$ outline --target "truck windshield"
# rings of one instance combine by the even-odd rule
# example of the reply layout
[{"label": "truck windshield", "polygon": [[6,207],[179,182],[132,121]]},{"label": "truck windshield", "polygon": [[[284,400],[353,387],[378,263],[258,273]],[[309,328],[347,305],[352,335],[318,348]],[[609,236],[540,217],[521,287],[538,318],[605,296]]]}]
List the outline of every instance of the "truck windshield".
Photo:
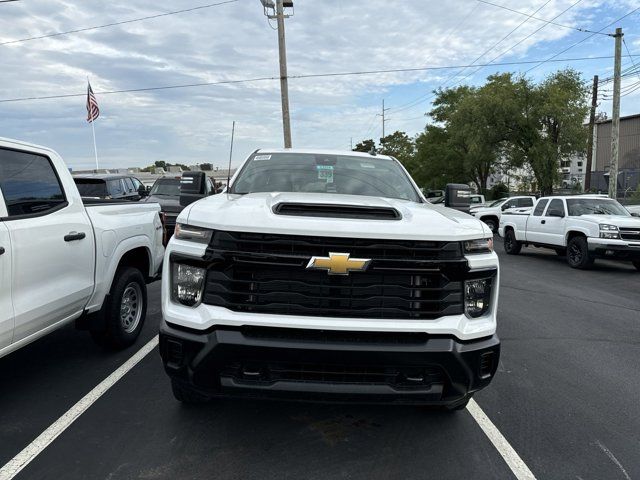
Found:
[{"label": "truck windshield", "polygon": [[613,199],[601,198],[577,198],[573,199],[567,199],[567,204],[569,216],[578,216],[591,214],[608,215],[630,216],[630,214],[623,206]]},{"label": "truck windshield", "polygon": [[165,178],[163,179],[158,179],[154,184],[150,192],[150,195],[176,196],[176,197],[180,196],[180,178]]},{"label": "truck windshield", "polygon": [[385,197],[420,202],[420,197],[410,181],[408,176],[396,161],[385,158],[340,155],[289,153],[276,153],[268,154],[260,153],[254,155],[245,165],[231,188],[231,193],[244,194],[259,192],[284,192],[329,193]]}]

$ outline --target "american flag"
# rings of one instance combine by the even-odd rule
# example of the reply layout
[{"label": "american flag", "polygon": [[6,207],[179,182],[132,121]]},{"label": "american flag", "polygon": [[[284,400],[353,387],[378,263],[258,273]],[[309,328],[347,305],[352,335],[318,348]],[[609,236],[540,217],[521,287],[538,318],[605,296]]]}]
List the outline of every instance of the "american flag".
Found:
[{"label": "american flag", "polygon": [[87,117],[87,121],[90,123],[99,117],[99,109],[97,101],[90,84],[88,82],[87,103],[86,107],[88,113]]}]

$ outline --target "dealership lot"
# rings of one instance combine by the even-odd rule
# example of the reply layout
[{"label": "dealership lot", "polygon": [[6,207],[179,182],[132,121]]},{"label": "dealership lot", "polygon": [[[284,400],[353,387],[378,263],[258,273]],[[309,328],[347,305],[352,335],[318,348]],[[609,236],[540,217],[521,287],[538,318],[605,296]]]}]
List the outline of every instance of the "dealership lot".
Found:
[{"label": "dealership lot", "polygon": [[[383,478],[514,478],[514,474],[468,411],[451,414],[411,407],[357,406],[222,400],[198,407],[184,407],[174,400],[155,349],[109,390],[28,465],[16,478],[30,479],[135,478]],[[592,271],[574,271],[552,252],[526,248],[519,257],[505,257],[500,240],[495,243],[501,257],[501,293],[498,332],[504,344],[499,372],[491,386],[476,396],[476,401],[537,478],[623,479],[640,477],[640,420],[637,415],[640,393],[640,377],[636,371],[640,354],[640,276],[631,265],[599,261]],[[136,347],[116,354],[99,351],[85,334],[66,328],[0,360],[0,377],[4,385],[0,399],[0,465],[8,462],[87,393],[155,336],[160,322],[158,283],[151,286],[148,322]]]}]

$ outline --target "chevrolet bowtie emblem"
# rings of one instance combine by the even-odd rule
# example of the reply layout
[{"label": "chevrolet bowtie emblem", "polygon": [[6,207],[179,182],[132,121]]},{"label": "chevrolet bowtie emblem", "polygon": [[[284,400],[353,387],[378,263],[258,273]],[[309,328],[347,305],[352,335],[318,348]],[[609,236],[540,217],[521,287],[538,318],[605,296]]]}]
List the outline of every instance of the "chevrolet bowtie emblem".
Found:
[{"label": "chevrolet bowtie emblem", "polygon": [[346,253],[329,253],[329,257],[312,257],[306,268],[309,269],[320,269],[325,270],[331,275],[347,275],[352,271],[363,271],[367,269],[371,261],[370,259],[362,259],[350,258],[350,254]]}]

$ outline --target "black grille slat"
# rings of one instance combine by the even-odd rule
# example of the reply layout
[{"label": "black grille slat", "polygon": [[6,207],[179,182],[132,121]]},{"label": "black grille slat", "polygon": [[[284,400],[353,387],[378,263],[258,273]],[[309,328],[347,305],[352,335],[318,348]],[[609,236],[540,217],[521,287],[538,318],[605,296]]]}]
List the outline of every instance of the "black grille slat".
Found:
[{"label": "black grille slat", "polygon": [[[468,269],[458,242],[401,241],[373,239],[330,238],[231,232],[215,232],[205,257],[210,263],[202,303],[220,306],[239,312],[348,318],[413,319],[433,319],[443,315],[463,313],[463,278]],[[312,256],[327,256],[330,252],[350,254],[352,258],[367,258],[372,260],[368,270],[344,276],[332,275],[320,270],[308,270],[306,266]]]}]

